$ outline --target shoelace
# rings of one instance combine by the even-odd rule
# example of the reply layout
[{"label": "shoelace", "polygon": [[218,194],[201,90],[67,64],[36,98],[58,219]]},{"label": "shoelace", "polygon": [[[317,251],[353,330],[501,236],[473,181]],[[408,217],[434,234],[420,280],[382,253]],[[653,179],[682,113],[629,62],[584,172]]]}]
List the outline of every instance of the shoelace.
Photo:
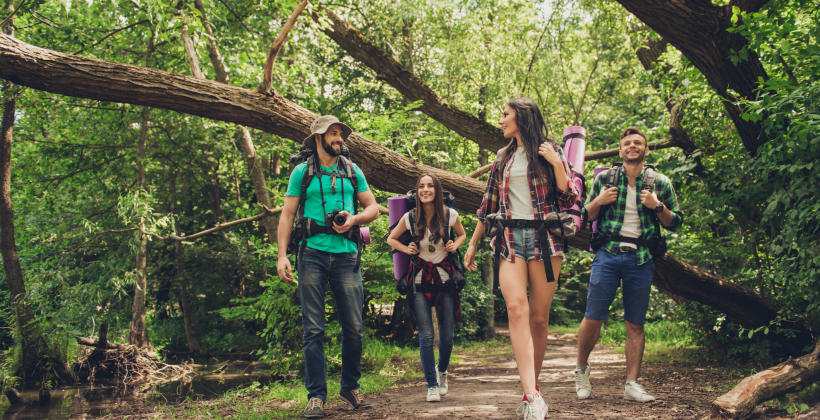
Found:
[{"label": "shoelace", "polygon": [[318,409],[316,408],[321,409],[322,407],[322,402],[319,398],[315,398],[310,400],[309,405],[309,410]]},{"label": "shoelace", "polygon": [[530,408],[530,402],[528,401],[522,401],[520,405],[518,407],[516,411],[516,415],[518,416],[522,416],[526,419],[529,414]]}]

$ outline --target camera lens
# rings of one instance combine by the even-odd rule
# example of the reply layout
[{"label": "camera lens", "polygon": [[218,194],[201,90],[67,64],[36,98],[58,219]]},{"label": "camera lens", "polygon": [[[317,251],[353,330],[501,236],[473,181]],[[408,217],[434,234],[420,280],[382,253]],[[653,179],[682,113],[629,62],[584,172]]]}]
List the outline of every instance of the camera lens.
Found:
[{"label": "camera lens", "polygon": [[347,218],[345,214],[341,213],[337,213],[333,218],[333,223],[337,225],[343,225],[346,221]]}]

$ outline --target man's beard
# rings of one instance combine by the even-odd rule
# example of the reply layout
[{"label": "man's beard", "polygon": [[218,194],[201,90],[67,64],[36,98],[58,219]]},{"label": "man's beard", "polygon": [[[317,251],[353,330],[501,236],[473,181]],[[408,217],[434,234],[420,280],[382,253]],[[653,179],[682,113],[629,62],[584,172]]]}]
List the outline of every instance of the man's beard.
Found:
[{"label": "man's beard", "polygon": [[330,155],[335,157],[341,155],[342,148],[340,144],[340,146],[338,151],[334,150],[334,149],[331,144],[329,144],[323,139],[322,141],[324,150]]},{"label": "man's beard", "polygon": [[629,158],[625,156],[623,159],[624,163],[631,164],[637,164],[642,163],[645,159],[646,155],[646,151],[644,151],[639,157],[635,158]]}]

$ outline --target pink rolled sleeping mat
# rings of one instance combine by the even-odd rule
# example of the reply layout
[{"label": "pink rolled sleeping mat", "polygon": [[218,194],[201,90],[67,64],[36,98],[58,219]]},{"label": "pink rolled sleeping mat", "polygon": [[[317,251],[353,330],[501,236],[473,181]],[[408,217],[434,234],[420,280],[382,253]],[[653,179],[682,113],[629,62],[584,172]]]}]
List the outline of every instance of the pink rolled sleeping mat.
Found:
[{"label": "pink rolled sleeping mat", "polygon": [[[402,217],[407,211],[407,195],[401,195],[388,198],[388,205],[389,221],[391,229],[400,221]],[[409,265],[409,256],[394,249],[392,257],[393,257],[394,275],[396,280],[403,278]]]},{"label": "pink rolled sleeping mat", "polygon": [[[578,126],[568,126],[563,133],[563,149],[565,157],[571,168],[574,173],[571,180],[580,194],[584,190],[584,182],[583,175],[585,159],[585,139],[586,131],[584,127]],[[577,229],[581,230],[581,207],[583,204],[583,197],[580,195],[572,207],[561,208],[570,212],[575,220]]]},{"label": "pink rolled sleeping mat", "polygon": [[363,226],[359,228],[361,239],[362,237],[363,243],[368,246],[371,242],[369,227]]}]

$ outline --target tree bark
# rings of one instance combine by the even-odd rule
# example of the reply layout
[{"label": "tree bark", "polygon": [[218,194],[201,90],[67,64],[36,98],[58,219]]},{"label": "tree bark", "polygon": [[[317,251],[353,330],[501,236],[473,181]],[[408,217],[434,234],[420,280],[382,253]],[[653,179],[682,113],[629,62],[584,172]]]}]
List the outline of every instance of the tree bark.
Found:
[{"label": "tree bark", "polygon": [[746,418],[758,404],[783,394],[797,390],[820,379],[820,343],[819,341],[814,350],[810,353],[796,359],[791,359],[744,379],[732,390],[716,399],[711,405],[711,415],[716,418]]},{"label": "tree bark", "polygon": [[[2,90],[2,120],[0,124],[0,250],[2,254],[5,279],[9,292],[10,304],[13,311],[20,338],[20,357],[15,375],[20,377],[24,387],[31,387],[48,379],[53,370],[55,381],[61,383],[70,383],[71,379],[61,355],[49,347],[32,310],[26,300],[26,290],[19,257],[15,241],[14,218],[11,191],[11,159],[16,106],[16,98],[19,89],[11,83],[6,83]],[[8,19],[7,33],[13,34],[13,19]],[[11,10],[11,2],[7,2],[5,10]]]},{"label": "tree bark", "polygon": [[[748,11],[758,10],[766,2],[736,2],[723,6],[715,6],[712,2],[681,0],[617,0],[620,4],[681,51],[706,78],[711,87],[724,99],[723,103],[741,138],[745,147],[754,156],[758,147],[765,142],[760,123],[742,120],[744,108],[735,104],[740,99],[756,99],[759,80],[766,80],[768,77],[757,55],[752,51],[748,51],[748,58],[735,65],[731,60],[732,54],[748,46],[748,41],[739,33],[730,33],[726,30],[731,27],[732,6],[737,5]],[[735,91],[739,96],[733,96]]]},{"label": "tree bark", "polygon": [[[193,78],[142,67],[73,56],[31,46],[8,36],[0,35],[0,77],[37,89],[72,96],[150,106],[251,126],[298,142],[310,133],[309,126],[316,115],[288,100],[279,94],[263,95],[257,92],[211,81]],[[442,187],[450,191],[457,197],[456,208],[473,213],[480,204],[485,183],[465,176],[419,164],[353,132],[347,141],[353,159],[362,169],[371,185],[382,190],[403,193],[412,188],[417,177],[424,172],[431,172],[441,179]],[[666,281],[680,296],[710,305],[720,311],[730,313],[744,326],[759,326],[760,315],[759,306],[741,306],[732,304],[733,299],[714,299],[714,294],[723,293],[730,296],[761,298],[753,291],[731,283],[716,275],[703,272],[670,256],[664,256],[656,266],[656,277]],[[589,232],[580,232],[570,244],[588,250]]]},{"label": "tree bark", "polygon": [[448,103],[435,92],[422,80],[366,38],[354,27],[325,8],[312,14],[313,18],[319,25],[320,29],[338,44],[343,49],[376,72],[377,77],[386,81],[410,101],[424,100],[420,110],[453,131],[475,142],[481,147],[495,151],[507,145],[500,129]]},{"label": "tree bark", "polygon": [[[135,268],[136,280],[132,305],[132,318],[129,331],[129,343],[138,347],[145,347],[149,345],[147,333],[146,319],[147,273],[147,237],[144,233],[144,216],[140,213],[138,222],[139,226],[137,251],[135,259]],[[145,153],[145,143],[147,132],[149,108],[143,107],[140,120],[140,129],[137,141],[137,154],[135,164],[137,181],[136,185],[137,191],[144,191],[145,185],[145,169],[144,165]]]}]

